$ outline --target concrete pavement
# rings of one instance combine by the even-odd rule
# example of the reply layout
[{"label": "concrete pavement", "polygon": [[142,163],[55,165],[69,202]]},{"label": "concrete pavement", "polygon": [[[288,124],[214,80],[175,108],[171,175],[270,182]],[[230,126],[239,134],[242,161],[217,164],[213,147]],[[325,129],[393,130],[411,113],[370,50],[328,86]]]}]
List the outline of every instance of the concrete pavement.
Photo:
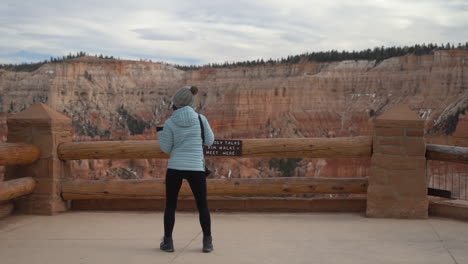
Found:
[{"label": "concrete pavement", "polygon": [[159,212],[69,212],[55,216],[31,216],[19,215],[0,220],[0,264],[43,264],[126,263],[201,263],[205,264],[214,263],[266,263],[270,264],[317,263],[321,264],[332,263],[412,263],[437,264],[468,263],[468,222],[439,218],[424,220],[369,219],[359,214],[307,213],[212,213],[214,252],[207,254],[201,252],[201,235],[197,213],[177,212],[174,236],[176,252],[172,253],[161,252],[158,247],[163,231],[163,215]]}]

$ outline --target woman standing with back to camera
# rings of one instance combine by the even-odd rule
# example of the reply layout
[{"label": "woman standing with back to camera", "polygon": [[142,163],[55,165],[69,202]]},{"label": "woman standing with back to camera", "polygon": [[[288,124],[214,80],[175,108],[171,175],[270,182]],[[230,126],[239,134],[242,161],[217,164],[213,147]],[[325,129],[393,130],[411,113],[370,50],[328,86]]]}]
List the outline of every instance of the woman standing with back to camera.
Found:
[{"label": "woman standing with back to camera", "polygon": [[[157,127],[159,144],[163,152],[171,154],[166,175],[166,206],[164,214],[164,236],[160,245],[160,249],[167,252],[174,252],[174,246],[172,236],[175,220],[175,212],[177,205],[178,194],[184,178],[188,181],[196,201],[197,208],[199,212],[199,219],[203,233],[203,252],[211,252],[213,249],[211,231],[211,222],[209,210],[207,204],[207,190],[203,149],[202,144],[209,146],[213,144],[214,140],[214,135],[208,122],[205,116],[197,114],[191,106],[194,101],[194,96],[198,93],[198,88],[194,86],[185,86],[178,89],[173,98],[173,113],[169,119],[165,122],[164,127]],[[202,125],[203,127],[205,141],[202,140]]]}]

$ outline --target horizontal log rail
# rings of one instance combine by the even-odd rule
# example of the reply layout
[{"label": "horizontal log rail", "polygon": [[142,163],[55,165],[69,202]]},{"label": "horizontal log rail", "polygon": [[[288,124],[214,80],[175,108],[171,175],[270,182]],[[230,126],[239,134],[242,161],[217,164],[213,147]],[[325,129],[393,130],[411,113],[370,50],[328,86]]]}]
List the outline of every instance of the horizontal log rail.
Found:
[{"label": "horizontal log rail", "polygon": [[[324,193],[328,194],[341,193],[349,193],[365,194],[367,191],[368,182],[367,178],[312,178],[306,177],[302,178],[291,178],[286,178],[237,179],[209,179],[207,186],[208,195],[213,196],[254,195],[280,195],[297,194]],[[152,180],[128,180],[106,181],[99,180],[95,181],[71,181],[62,183],[62,197],[66,200],[97,199],[148,199],[159,198],[165,195],[165,188],[164,179],[154,179]],[[184,197],[193,195],[188,184],[184,183],[180,191],[179,196]]]},{"label": "horizontal log rail", "polygon": [[33,192],[35,188],[36,184],[36,182],[33,178],[29,177],[26,177],[22,178],[0,182],[0,201],[3,201],[12,199],[20,196],[29,194]]},{"label": "horizontal log rail", "polygon": [[14,206],[12,202],[10,201],[0,201],[0,219],[1,219],[8,216],[13,212],[14,208]]},{"label": "horizontal log rail", "polygon": [[157,140],[126,140],[124,141],[100,141],[78,142],[71,142],[61,143],[58,147],[58,157],[62,160],[100,159],[136,159],[159,158],[169,158],[169,155],[164,153],[160,148]]},{"label": "horizontal log rail", "polygon": [[[366,197],[342,198],[311,198],[289,197],[222,197],[210,196],[208,199],[209,209],[215,211],[225,211],[278,212],[353,212],[359,212],[361,213],[366,211]],[[156,210],[160,211],[165,209],[165,197],[155,199],[101,199],[79,200],[73,200],[71,204],[72,210]],[[186,211],[191,211],[196,210],[196,204],[193,197],[186,197],[188,198],[179,199],[177,203],[177,210]]]},{"label": "horizontal log rail", "polygon": [[[252,157],[259,158],[274,158],[278,157],[287,158],[349,158],[370,157],[372,148],[372,137],[347,137],[342,138],[304,138],[282,139],[278,138],[272,139],[246,139],[242,140],[242,154],[237,157],[244,158],[248,158]],[[63,160],[102,159],[135,159],[158,158],[169,158],[169,155],[162,152],[157,140],[144,140],[140,141],[130,140],[128,141],[103,141],[81,142],[69,142],[60,144],[58,148],[59,158]]]},{"label": "horizontal log rail", "polygon": [[40,156],[40,149],[36,146],[31,144],[23,143],[0,143],[0,166],[6,165],[29,164],[34,163]]},{"label": "horizontal log rail", "polygon": [[429,160],[435,160],[462,163],[468,164],[468,147],[458,147],[454,146],[442,145],[426,144],[426,158]]},{"label": "horizontal log rail", "polygon": [[306,158],[349,158],[370,157],[372,152],[372,137],[341,137],[337,138],[302,138],[280,139],[246,139],[242,140],[243,144],[242,149],[242,157],[245,158]]}]

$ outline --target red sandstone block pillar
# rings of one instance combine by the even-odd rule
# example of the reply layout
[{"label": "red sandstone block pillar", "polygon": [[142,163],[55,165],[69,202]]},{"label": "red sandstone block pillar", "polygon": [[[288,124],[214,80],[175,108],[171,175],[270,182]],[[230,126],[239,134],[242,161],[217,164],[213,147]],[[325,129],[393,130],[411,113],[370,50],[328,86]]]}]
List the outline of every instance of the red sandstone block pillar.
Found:
[{"label": "red sandstone block pillar", "polygon": [[424,133],[424,121],[406,105],[398,105],[376,119],[374,125],[373,151],[367,196],[367,216],[372,217],[405,218],[428,218],[428,200],[427,195],[425,145],[423,137]]},{"label": "red sandstone block pillar", "polygon": [[21,112],[12,115],[8,117],[7,122],[8,129],[7,142],[22,142],[34,144],[40,148],[41,152],[40,159],[33,164],[29,165],[24,165],[10,166],[6,167],[5,179],[11,179],[31,176],[38,182],[36,188],[32,194],[15,199],[15,207],[20,213],[33,214],[52,215],[67,210],[67,206],[65,202],[61,197],[61,182],[70,169],[68,164],[59,160],[57,150],[58,145],[63,142],[67,142],[71,141],[71,119],[65,116],[44,104],[36,104]]}]

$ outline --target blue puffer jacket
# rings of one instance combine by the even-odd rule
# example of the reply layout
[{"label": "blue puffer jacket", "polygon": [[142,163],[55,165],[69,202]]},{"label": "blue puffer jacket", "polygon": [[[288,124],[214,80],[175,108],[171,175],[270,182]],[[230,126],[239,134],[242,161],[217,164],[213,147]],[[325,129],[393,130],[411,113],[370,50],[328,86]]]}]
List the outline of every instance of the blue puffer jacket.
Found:
[{"label": "blue puffer jacket", "polygon": [[[204,159],[202,147],[201,129],[199,122],[198,115],[191,106],[186,106],[176,110],[169,119],[165,122],[164,129],[157,133],[160,146],[163,152],[172,154],[167,168],[179,170],[204,171]],[[205,145],[209,146],[213,144],[214,140],[214,134],[205,116],[200,115],[204,126],[205,140]]]}]

